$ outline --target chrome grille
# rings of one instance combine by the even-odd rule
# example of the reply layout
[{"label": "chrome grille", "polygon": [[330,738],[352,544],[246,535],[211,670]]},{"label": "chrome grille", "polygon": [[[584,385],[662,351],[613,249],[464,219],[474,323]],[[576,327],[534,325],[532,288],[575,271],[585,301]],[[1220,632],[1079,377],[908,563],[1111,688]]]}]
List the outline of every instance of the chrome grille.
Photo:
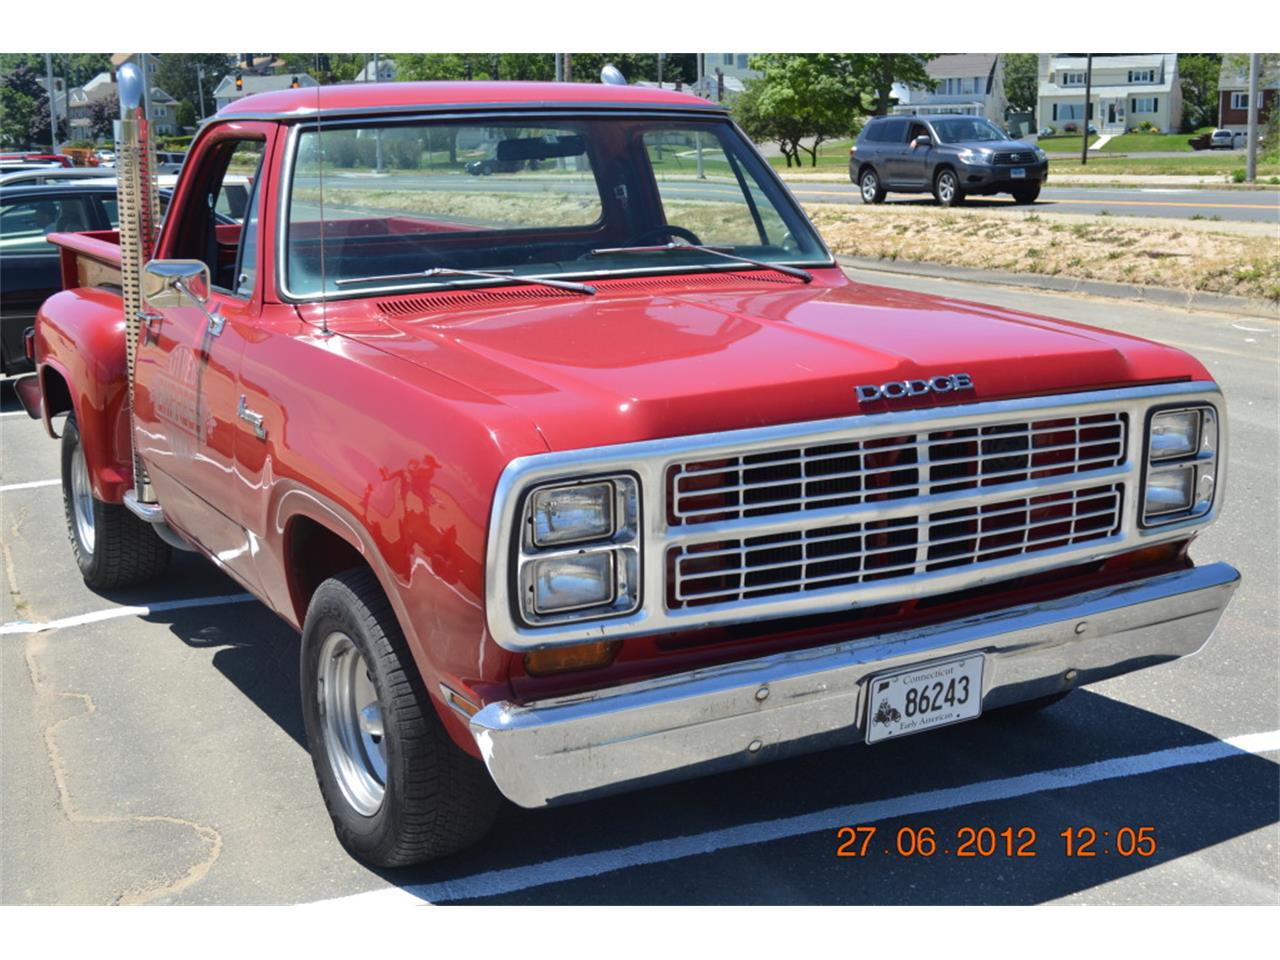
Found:
[{"label": "chrome grille", "polygon": [[[993,424],[774,449],[677,464],[668,471],[667,525],[693,538],[700,524],[741,523],[756,518],[795,514],[796,530],[778,529],[775,521],[767,535],[676,542],[667,552],[667,605],[670,609],[905,577],[1014,557],[1115,535],[1121,527],[1124,484],[1091,482],[1090,474],[1120,466],[1126,459],[1128,421],[1124,413],[1109,413]],[[875,518],[861,523],[813,523],[807,512],[843,507],[863,514],[872,507]],[[1046,481],[1056,485],[1052,492],[1011,495],[1007,486]],[[948,509],[948,501],[968,492],[964,504]]]},{"label": "chrome grille", "polygon": [[993,154],[992,160],[993,164],[1004,165],[1022,163],[1034,163],[1036,158],[1034,153],[1030,152],[997,152]]},{"label": "chrome grille", "polygon": [[1120,529],[1124,484],[1111,484],[1033,497],[1002,500],[987,504],[858,524],[838,524],[773,535],[711,542],[671,549],[669,607],[692,606],[897,578],[1012,557],[1114,535]]},{"label": "chrome grille", "polygon": [[670,470],[667,501],[669,525],[678,526],[930,495],[1066,475],[1114,466],[1124,460],[1127,422],[1119,412],[890,436],[809,447],[789,447],[712,460],[684,462]]}]

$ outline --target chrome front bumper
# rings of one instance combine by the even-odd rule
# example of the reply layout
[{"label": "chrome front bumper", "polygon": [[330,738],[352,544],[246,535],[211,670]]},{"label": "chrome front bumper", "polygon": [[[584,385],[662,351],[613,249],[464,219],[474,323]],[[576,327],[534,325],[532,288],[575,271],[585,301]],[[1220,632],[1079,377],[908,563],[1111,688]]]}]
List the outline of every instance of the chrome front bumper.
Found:
[{"label": "chrome front bumper", "polygon": [[1239,573],[1227,563],[1216,564],[929,627],[707,668],[613,688],[522,705],[499,702],[487,706],[470,719],[471,732],[500,791],[524,808],[564,803],[696,776],[864,740],[867,711],[866,683],[873,675],[903,666],[980,650],[984,655],[983,710],[1017,703],[1193,654],[1207,642],[1239,582]]}]

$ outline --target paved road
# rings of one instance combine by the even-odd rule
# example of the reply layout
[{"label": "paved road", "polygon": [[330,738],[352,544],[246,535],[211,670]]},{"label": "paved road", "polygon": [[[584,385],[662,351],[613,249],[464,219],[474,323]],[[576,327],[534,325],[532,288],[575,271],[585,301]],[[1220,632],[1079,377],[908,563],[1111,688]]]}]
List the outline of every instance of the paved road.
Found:
[{"label": "paved road", "polygon": [[[1222,520],[1197,541],[1192,554],[1201,562],[1227,558],[1241,568],[1245,580],[1213,642],[1194,658],[1095,685],[1021,724],[989,718],[874,748],[851,748],[594,803],[540,812],[505,809],[492,838],[472,852],[423,869],[376,873],[350,860],[336,843],[315,787],[296,699],[298,638],[256,602],[228,602],[239,590],[204,561],[184,555],[163,587],[95,596],[81,584],[67,545],[60,502],[57,446],[5,396],[0,424],[0,505],[5,583],[3,621],[76,619],[39,633],[0,632],[2,817],[0,903],[279,903],[365,895],[375,902],[642,903],[725,902],[848,903],[1276,903],[1280,895],[1280,753],[1277,563],[1278,352],[1280,331],[1276,323],[938,281],[859,274],[859,278],[1102,324],[1189,348],[1221,379],[1230,405],[1229,500]],[[899,827],[932,827],[949,850],[965,825],[1035,828],[1037,858],[905,858],[891,852]],[[835,858],[838,826],[875,821],[879,841],[863,859]],[[1154,825],[1159,847],[1151,859],[1118,856],[1111,838],[1124,825]],[[1059,832],[1082,825],[1098,830],[1097,858],[1066,858]],[[1073,767],[1077,785],[1055,771]]]},{"label": "paved road", "polygon": [[[973,197],[966,202],[973,209],[1007,209],[1040,213],[1109,214],[1120,216],[1238,220],[1275,223],[1280,228],[1280,190],[1246,191],[1173,188],[1092,188],[1046,187],[1035,205],[1017,206],[1009,196]],[[413,189],[452,192],[489,192],[532,194],[548,191],[591,194],[597,190],[594,180],[542,175],[478,176],[397,174],[391,176],[327,177],[327,197],[340,198],[344,189],[370,190]],[[740,202],[741,190],[733,181],[712,179],[700,182],[691,178],[663,180],[663,196],[697,199],[722,197]],[[801,202],[862,203],[857,187],[851,182],[792,181],[788,186]],[[932,198],[924,195],[890,194],[889,204],[933,205]],[[321,181],[314,178],[298,178],[299,186],[318,187]]]},{"label": "paved road", "polygon": [[[1269,222],[1280,228],[1280,191],[1236,191],[1175,188],[1068,188],[1046,187],[1037,202],[1028,206],[1018,206],[1007,196],[973,197],[966,200],[966,206],[975,209],[1013,209],[1038,213],[1109,214],[1117,216],[1153,217],[1187,219],[1193,218]],[[813,184],[791,184],[792,190],[802,202],[860,203],[857,189],[853,183]],[[887,202],[891,204],[933,205],[933,199],[922,195],[890,194]]]}]

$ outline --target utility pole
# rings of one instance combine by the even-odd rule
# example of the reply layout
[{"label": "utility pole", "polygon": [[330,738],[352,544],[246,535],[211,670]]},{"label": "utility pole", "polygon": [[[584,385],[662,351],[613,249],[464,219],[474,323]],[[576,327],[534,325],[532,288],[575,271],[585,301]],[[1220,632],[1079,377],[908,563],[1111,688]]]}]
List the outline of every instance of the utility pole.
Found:
[{"label": "utility pole", "polygon": [[1085,101],[1081,165],[1087,165],[1087,155],[1089,143],[1089,118],[1091,98],[1091,76],[1092,54],[1087,54],[1086,67],[1085,94]]},{"label": "utility pole", "polygon": [[563,63],[563,54],[559,53],[554,53],[555,77],[555,82],[563,82],[564,78]]},{"label": "utility pole", "polygon": [[205,103],[203,91],[203,65],[197,62],[197,79],[199,103],[199,118],[202,122],[205,117]]},{"label": "utility pole", "polygon": [[58,150],[54,79],[51,54],[45,53],[47,80],[47,96],[49,107],[50,121],[51,153],[57,154]]},{"label": "utility pole", "polygon": [[661,53],[657,53],[657,83],[660,90],[663,86],[663,68],[665,55]]},{"label": "utility pole", "polygon": [[[375,135],[376,167],[375,172],[380,174],[383,172],[382,127],[377,127]],[[379,54],[373,53],[373,82],[378,81],[379,65]]]},{"label": "utility pole", "polygon": [[1253,52],[1250,56],[1250,72],[1247,121],[1246,166],[1246,181],[1252,183],[1256,181],[1256,164],[1257,142],[1260,54]]}]

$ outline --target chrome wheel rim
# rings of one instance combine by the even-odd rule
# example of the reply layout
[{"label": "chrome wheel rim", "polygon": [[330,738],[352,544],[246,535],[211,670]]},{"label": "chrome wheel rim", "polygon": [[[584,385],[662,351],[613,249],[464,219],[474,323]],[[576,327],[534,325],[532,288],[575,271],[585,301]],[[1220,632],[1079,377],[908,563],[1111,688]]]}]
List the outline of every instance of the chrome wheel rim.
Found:
[{"label": "chrome wheel rim", "polygon": [[875,176],[869,173],[863,177],[862,184],[862,195],[864,200],[871,203],[875,197],[877,184]]},{"label": "chrome wheel rim", "polygon": [[944,202],[949,202],[953,199],[955,191],[955,181],[953,175],[945,173],[939,177],[938,184],[938,188],[939,198]]},{"label": "chrome wheel rim", "polygon": [[373,816],[382,805],[386,782],[386,756],[382,709],[365,660],[348,635],[339,630],[327,635],[321,649],[316,691],[327,755],[337,783],[350,806],[363,816]]},{"label": "chrome wheel rim", "polygon": [[77,535],[83,549],[89,554],[93,554],[95,543],[95,533],[92,491],[82,445],[77,444],[73,450],[70,469],[72,510]]}]

